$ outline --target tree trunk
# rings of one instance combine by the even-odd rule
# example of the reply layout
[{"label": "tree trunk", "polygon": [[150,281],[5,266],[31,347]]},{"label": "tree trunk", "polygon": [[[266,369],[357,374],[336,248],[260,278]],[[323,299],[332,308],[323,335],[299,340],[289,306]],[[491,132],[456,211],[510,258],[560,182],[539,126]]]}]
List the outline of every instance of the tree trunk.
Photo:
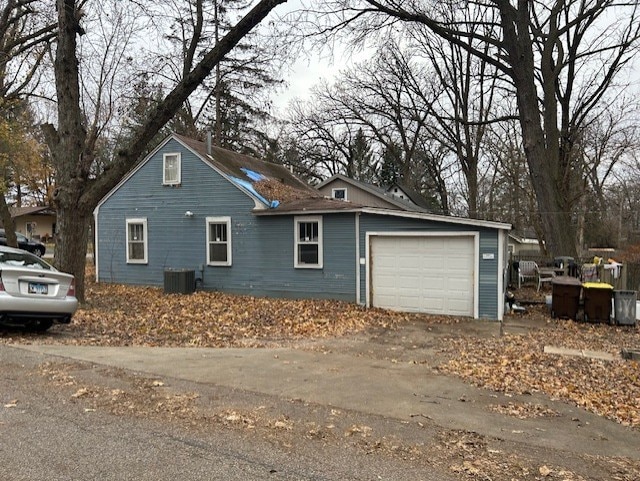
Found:
[{"label": "tree trunk", "polygon": [[[90,221],[91,223],[92,213],[83,213],[71,206],[75,204],[72,200],[58,203],[57,216],[57,225],[58,233],[55,246],[54,262],[62,271],[74,273],[76,281],[76,295],[79,300],[85,301],[85,291],[84,287],[86,264],[86,256]],[[64,232],[64,236],[59,234]]]},{"label": "tree trunk", "polygon": [[538,208],[545,232],[547,252],[552,256],[563,255],[577,257],[576,238],[576,227],[571,220],[571,214],[567,210],[561,197],[564,193],[559,191],[557,174],[559,167],[559,146],[557,142],[557,123],[552,122],[553,114],[548,111],[558,106],[553,97],[549,97],[547,91],[544,99],[545,121],[543,130],[537,90],[534,77],[534,58],[532,41],[529,35],[529,16],[527,8],[522,7],[519,11],[513,10],[510,5],[501,3],[501,17],[504,35],[504,44],[510,56],[510,64],[517,67],[513,68],[511,75],[515,86],[525,154],[530,171],[531,180],[536,196]]},{"label": "tree trunk", "polygon": [[58,114],[58,131],[51,125],[44,125],[43,131],[51,151],[53,163],[56,171],[56,189],[53,195],[53,201],[57,211],[57,224],[56,247],[54,255],[54,265],[62,271],[72,273],[76,279],[76,295],[80,302],[84,301],[84,279],[88,232],[87,211],[91,211],[90,207],[81,205],[80,199],[88,181],[91,158],[85,155],[85,145],[87,145],[87,134],[82,122],[84,118],[80,105],[79,64],[76,54],[77,45],[76,36],[83,33],[78,21],[79,15],[74,0],[57,0],[58,24],[59,31],[54,68],[55,73]]},{"label": "tree trunk", "polygon": [[12,218],[4,195],[2,194],[0,197],[0,219],[2,220],[2,224],[5,231],[5,235],[8,246],[14,247],[18,247],[17,238],[15,232],[15,224],[13,218]]},{"label": "tree trunk", "polygon": [[202,57],[200,61],[149,114],[143,125],[135,133],[129,145],[116,153],[114,163],[98,177],[90,178],[97,133],[94,129],[89,137],[83,125],[84,117],[80,102],[79,67],[76,37],[85,33],[78,22],[82,16],[77,7],[76,0],[57,0],[58,32],[56,55],[54,63],[58,112],[58,128],[49,123],[42,126],[51,153],[56,173],[56,189],[53,200],[58,213],[57,236],[54,264],[61,270],[72,273],[76,278],[76,295],[82,303],[85,299],[84,281],[89,227],[93,210],[102,197],[111,190],[136,163],[153,137],[175,114],[189,96],[236,45],[245,36],[268,15],[271,10],[288,0],[262,0],[253,8],[212,48]]},{"label": "tree trunk", "polygon": [[466,177],[468,190],[467,194],[468,206],[468,216],[473,219],[478,219],[478,163],[474,152],[472,153],[470,158],[467,159]]}]

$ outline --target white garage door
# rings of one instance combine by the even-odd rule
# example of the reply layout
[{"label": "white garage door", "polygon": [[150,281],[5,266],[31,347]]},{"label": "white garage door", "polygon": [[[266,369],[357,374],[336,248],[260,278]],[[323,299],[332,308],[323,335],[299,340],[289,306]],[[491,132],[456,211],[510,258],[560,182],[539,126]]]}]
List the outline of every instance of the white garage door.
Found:
[{"label": "white garage door", "polygon": [[475,255],[474,238],[469,236],[370,236],[370,299],[373,306],[405,311],[449,315],[474,316],[474,277]]}]

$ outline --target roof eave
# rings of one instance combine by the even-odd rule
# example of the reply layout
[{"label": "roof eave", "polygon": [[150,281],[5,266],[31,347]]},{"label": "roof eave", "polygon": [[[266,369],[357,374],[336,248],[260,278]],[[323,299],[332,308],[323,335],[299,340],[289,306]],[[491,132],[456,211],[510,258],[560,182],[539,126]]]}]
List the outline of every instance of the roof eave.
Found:
[{"label": "roof eave", "polygon": [[511,224],[474,219],[447,216],[422,212],[414,212],[365,207],[356,207],[347,209],[305,209],[286,211],[281,211],[277,209],[268,209],[261,211],[253,211],[254,215],[267,216],[290,215],[336,214],[339,213],[365,213],[381,215],[386,215],[398,217],[412,218],[437,222],[460,224],[503,230],[511,230]]},{"label": "roof eave", "polygon": [[511,230],[511,224],[475,219],[442,215],[425,212],[400,211],[387,209],[364,207],[361,212],[366,213],[384,215],[388,215],[400,217],[421,219],[424,220],[431,220],[435,222],[439,222],[460,224],[499,229],[502,230]]},{"label": "roof eave", "polygon": [[276,208],[271,209],[257,210],[255,209],[251,212],[255,215],[264,216],[302,215],[308,215],[329,214],[350,213],[361,212],[363,209],[354,207],[349,209],[310,209],[288,210],[280,211]]}]

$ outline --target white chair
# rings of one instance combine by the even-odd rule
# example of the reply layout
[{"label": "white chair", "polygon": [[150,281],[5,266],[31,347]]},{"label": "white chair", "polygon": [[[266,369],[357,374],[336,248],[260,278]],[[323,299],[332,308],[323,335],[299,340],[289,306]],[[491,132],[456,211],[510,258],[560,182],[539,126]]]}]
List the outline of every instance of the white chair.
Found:
[{"label": "white chair", "polygon": [[551,268],[549,269],[539,268],[536,266],[538,277],[538,282],[537,291],[539,292],[542,286],[542,284],[546,282],[551,283],[556,276],[555,270]]},{"label": "white chair", "polygon": [[536,261],[519,261],[518,274],[518,288],[520,288],[522,284],[528,280],[536,281],[538,278],[538,267]]}]

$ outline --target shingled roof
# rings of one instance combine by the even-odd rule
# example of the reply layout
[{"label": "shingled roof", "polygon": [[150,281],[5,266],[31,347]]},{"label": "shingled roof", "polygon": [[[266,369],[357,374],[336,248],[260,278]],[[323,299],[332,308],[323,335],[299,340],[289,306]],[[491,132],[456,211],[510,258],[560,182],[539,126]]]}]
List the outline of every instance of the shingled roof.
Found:
[{"label": "shingled roof", "polygon": [[279,213],[305,211],[342,211],[362,207],[358,204],[326,198],[320,192],[297,177],[284,166],[260,160],[250,156],[233,152],[216,146],[209,146],[204,142],[192,139],[178,134],[173,134],[177,139],[229,177],[231,181],[256,194],[269,205],[271,213]]},{"label": "shingled roof", "polygon": [[48,206],[33,206],[19,207],[12,206],[8,208],[13,218],[27,215],[55,215],[56,211],[52,208]]},{"label": "shingled roof", "polygon": [[[229,176],[253,182],[269,179],[276,180],[290,187],[306,192],[310,195],[321,195],[316,190],[292,174],[285,166],[260,160],[248,155],[236,153],[213,145],[208,148],[206,143],[180,135],[174,133],[174,136],[201,156]],[[259,176],[252,175],[255,173],[259,174]]]}]

